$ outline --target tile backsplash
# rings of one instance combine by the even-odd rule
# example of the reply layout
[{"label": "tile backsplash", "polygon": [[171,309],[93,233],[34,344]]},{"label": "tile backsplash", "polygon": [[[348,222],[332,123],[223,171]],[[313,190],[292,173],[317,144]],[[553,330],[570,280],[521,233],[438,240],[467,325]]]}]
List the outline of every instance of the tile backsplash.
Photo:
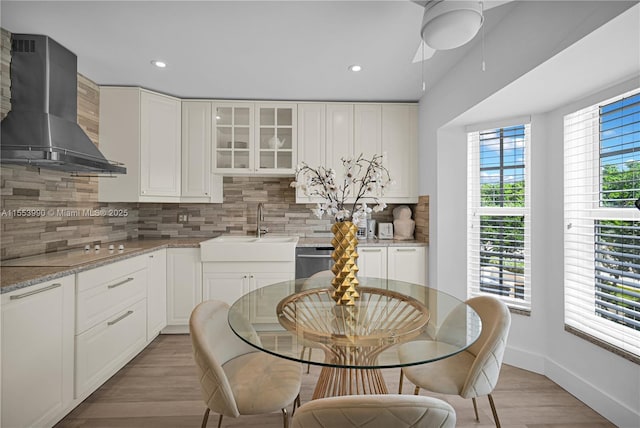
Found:
[{"label": "tile backsplash", "polygon": [[[138,204],[138,234],[140,238],[197,237],[212,237],[222,233],[239,234],[251,234],[256,232],[257,206],[260,201],[264,203],[264,225],[269,229],[269,233],[292,234],[308,237],[330,235],[331,222],[328,218],[317,219],[310,210],[315,204],[295,204],[295,190],[289,186],[293,178],[271,177],[225,177],[223,182],[224,188],[224,199],[222,204]],[[379,221],[392,221],[392,205],[384,211],[376,214],[375,218]],[[185,214],[189,217],[187,223],[177,223],[178,214]]]},{"label": "tile backsplash", "polygon": [[[270,233],[291,234],[308,237],[330,236],[330,219],[317,219],[310,210],[314,204],[295,204],[295,189],[290,187],[291,177],[224,177],[224,198],[222,204],[98,203],[98,180],[94,177],[75,177],[68,173],[32,167],[2,164],[0,168],[0,203],[1,217],[0,260],[84,246],[88,244],[140,238],[199,237],[213,237],[222,233],[241,234],[255,234],[257,203],[264,202],[264,223]],[[83,76],[78,74],[78,122],[94,143],[98,146],[99,122],[99,86]],[[0,117],[4,118],[10,110],[10,33],[2,28],[0,44]],[[419,230],[424,230],[425,204],[413,205],[416,223],[416,237],[421,236]],[[392,222],[393,204],[385,210],[373,216],[378,222]],[[106,216],[100,214],[100,209],[126,210],[126,216]],[[44,215],[32,217],[17,216],[21,209],[40,210]],[[178,214],[187,214],[186,223],[178,223]],[[426,229],[428,232],[428,197],[426,207]]]}]

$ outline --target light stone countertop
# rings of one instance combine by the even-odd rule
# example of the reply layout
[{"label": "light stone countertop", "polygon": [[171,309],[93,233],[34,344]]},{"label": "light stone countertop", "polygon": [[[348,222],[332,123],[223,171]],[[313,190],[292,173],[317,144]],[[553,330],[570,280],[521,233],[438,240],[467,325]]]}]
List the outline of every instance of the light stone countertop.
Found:
[{"label": "light stone countertop", "polygon": [[[198,248],[200,243],[211,238],[197,238],[147,239],[140,239],[105,243],[101,245],[114,244],[117,248],[118,244],[123,244],[128,248],[136,248],[136,250],[122,254],[115,254],[111,257],[70,267],[16,267],[0,266],[0,294],[6,293],[44,282],[109,264],[165,248]],[[413,240],[386,240],[368,239],[359,241],[359,246],[427,246],[428,244]],[[331,236],[326,237],[300,238],[297,247],[331,246]]]},{"label": "light stone countertop", "polygon": [[115,254],[111,257],[70,267],[2,267],[0,261],[0,294],[6,293],[26,287],[69,275],[88,270],[165,248],[198,248],[200,242],[210,238],[176,238],[174,239],[142,239],[112,242],[105,243],[101,245],[113,244],[117,247],[120,244],[124,244],[128,248],[136,248],[136,250],[122,254]]}]

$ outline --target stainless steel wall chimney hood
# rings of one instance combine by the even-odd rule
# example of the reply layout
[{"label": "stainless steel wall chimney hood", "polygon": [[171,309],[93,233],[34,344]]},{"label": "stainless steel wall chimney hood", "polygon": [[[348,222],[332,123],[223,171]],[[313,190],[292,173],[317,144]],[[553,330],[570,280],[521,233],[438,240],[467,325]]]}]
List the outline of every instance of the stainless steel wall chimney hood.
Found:
[{"label": "stainless steel wall chimney hood", "polygon": [[106,159],[77,123],[77,59],[74,54],[47,36],[23,34],[12,34],[11,86],[11,99],[12,109],[1,123],[0,162],[36,166],[43,168],[61,170],[69,172],[126,174],[126,168],[121,164]]}]

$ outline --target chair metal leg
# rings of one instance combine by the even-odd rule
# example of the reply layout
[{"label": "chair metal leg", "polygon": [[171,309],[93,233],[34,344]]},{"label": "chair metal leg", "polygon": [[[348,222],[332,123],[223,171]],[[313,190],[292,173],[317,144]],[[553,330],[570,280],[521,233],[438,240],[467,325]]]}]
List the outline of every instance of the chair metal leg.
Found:
[{"label": "chair metal leg", "polygon": [[288,422],[289,422],[287,413],[286,408],[282,408],[283,418],[283,424],[284,428],[288,428]]},{"label": "chair metal leg", "polygon": [[222,420],[223,419],[223,415],[221,413],[219,417],[218,428],[222,427],[221,426]]},{"label": "chair metal leg", "polygon": [[299,393],[295,399],[294,399],[292,412],[291,414],[292,418],[295,413],[297,407],[299,408],[301,404],[300,403],[300,395]]},{"label": "chair metal leg", "polygon": [[475,415],[476,421],[480,422],[479,421],[479,418],[476,399],[475,397],[472,397],[472,401]]},{"label": "chair metal leg", "polygon": [[491,394],[488,394],[488,397],[491,408],[493,415],[496,428],[501,428],[501,427],[498,416],[495,406],[493,398]]},{"label": "chair metal leg", "polygon": [[414,395],[419,395],[420,387],[418,386],[416,386],[414,390]]},{"label": "chair metal leg", "polygon": [[402,369],[400,369],[399,387],[398,394],[402,394],[403,384],[403,378],[404,378]]},{"label": "chair metal leg", "polygon": [[210,411],[211,410],[207,407],[204,414],[202,423],[201,427],[204,428],[205,428],[207,424]]}]

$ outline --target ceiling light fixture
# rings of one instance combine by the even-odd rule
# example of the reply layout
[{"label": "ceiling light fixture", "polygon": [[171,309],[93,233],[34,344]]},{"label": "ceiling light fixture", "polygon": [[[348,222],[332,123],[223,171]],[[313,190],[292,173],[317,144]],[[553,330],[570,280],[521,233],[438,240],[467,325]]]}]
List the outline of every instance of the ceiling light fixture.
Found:
[{"label": "ceiling light fixture", "polygon": [[349,70],[353,72],[358,72],[362,70],[362,67],[360,65],[354,64],[349,66],[348,69]]},{"label": "ceiling light fixture", "polygon": [[434,0],[428,2],[425,7],[421,30],[421,37],[429,47],[438,50],[446,50],[456,48],[465,44],[474,38],[483,24],[482,1],[468,1]]},{"label": "ceiling light fixture", "polygon": [[168,65],[165,62],[157,60],[152,60],[151,63],[152,64],[157,67],[160,68],[164,68]]}]

